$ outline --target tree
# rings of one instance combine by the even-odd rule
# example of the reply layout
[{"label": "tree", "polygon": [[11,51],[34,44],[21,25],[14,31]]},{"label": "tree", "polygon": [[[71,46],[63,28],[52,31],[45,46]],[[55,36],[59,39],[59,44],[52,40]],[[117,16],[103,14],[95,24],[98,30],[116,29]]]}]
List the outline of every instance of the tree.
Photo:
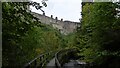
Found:
[{"label": "tree", "polygon": [[[110,68],[110,66],[112,67],[111,68],[115,67],[118,68],[120,67],[117,63],[116,66],[114,64],[118,62],[119,58],[118,58],[120,50],[119,44],[120,40],[119,42],[120,35],[119,37],[120,32],[119,29],[120,23],[119,23],[120,21],[118,16],[115,16],[119,13],[115,9],[120,6],[119,5],[115,3],[110,2],[106,3],[98,3],[94,2],[96,3],[88,3],[84,4],[82,11],[82,22],[81,29],[78,34],[79,35],[78,40],[79,44],[78,48],[79,46],[81,53],[79,54],[85,56],[84,59],[85,60],[89,62],[96,62],[99,66],[100,67],[104,66],[108,68]],[[111,64],[107,61],[110,60],[113,62],[112,65],[108,65]]]},{"label": "tree", "polygon": [[[21,67],[26,63],[33,59],[34,58],[38,55],[42,53],[47,52],[49,50],[57,50],[60,46],[60,39],[59,35],[60,35],[58,31],[54,29],[50,26],[45,25],[38,21],[39,20],[32,15],[31,15],[30,11],[27,10],[30,3],[28,2],[23,2],[25,3],[19,2],[6,2],[2,3],[2,9],[3,13],[2,14],[3,18],[2,29],[2,40],[3,50],[2,57],[3,59],[2,64],[3,62],[2,67]],[[51,48],[46,48],[46,47],[50,47]]]}]

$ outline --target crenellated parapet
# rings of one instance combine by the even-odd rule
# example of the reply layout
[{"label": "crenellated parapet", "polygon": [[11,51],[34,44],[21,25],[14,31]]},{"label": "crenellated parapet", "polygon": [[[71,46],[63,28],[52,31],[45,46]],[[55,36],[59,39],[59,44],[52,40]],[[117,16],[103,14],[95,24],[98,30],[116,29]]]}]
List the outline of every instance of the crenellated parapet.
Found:
[{"label": "crenellated parapet", "polygon": [[[41,14],[43,15],[39,14],[39,17],[43,17],[44,19],[44,16],[47,21],[47,19],[56,20],[54,21],[58,22],[56,21],[63,21],[63,18],[60,18],[62,19],[58,20],[58,17],[56,17],[54,18],[52,14],[50,17],[45,15],[45,13]],[[37,14],[38,13],[33,12],[33,14]]]},{"label": "crenellated parapet", "polygon": [[60,32],[64,34],[68,34],[75,31],[77,27],[77,23],[79,23],[79,22],[65,21],[62,20],[64,19],[60,19],[59,21],[58,17],[53,17],[53,15],[49,16],[51,17],[45,15],[45,13],[41,14],[35,13],[36,12],[31,12],[31,13],[34,17],[38,18],[40,22],[46,24],[51,25],[55,28],[57,28]]}]

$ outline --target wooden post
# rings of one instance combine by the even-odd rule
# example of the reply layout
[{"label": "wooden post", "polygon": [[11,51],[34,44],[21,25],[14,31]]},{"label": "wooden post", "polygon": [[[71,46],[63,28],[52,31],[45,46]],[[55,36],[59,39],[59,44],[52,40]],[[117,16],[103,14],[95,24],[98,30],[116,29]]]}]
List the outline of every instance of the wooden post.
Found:
[{"label": "wooden post", "polygon": [[35,60],[34,63],[34,67],[37,68],[37,60]]},{"label": "wooden post", "polygon": [[42,59],[42,56],[40,56],[40,64],[39,64],[41,68],[42,66],[42,61],[41,63]]}]

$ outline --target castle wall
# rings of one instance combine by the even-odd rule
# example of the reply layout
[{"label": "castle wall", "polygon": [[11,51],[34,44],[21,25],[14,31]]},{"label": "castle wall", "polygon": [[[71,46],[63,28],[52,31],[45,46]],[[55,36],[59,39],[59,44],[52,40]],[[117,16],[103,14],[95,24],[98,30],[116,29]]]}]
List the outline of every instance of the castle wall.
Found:
[{"label": "castle wall", "polygon": [[77,26],[77,24],[76,26],[77,22],[65,21],[62,20],[64,19],[58,20],[58,18],[56,16],[54,19],[52,14],[51,17],[45,16],[45,14],[42,15],[34,12],[31,12],[31,14],[35,16],[35,17],[39,19],[40,22],[41,20],[41,23],[45,23],[46,24],[51,25],[55,28],[57,28],[60,32],[64,34],[68,34],[75,31],[75,30]]}]

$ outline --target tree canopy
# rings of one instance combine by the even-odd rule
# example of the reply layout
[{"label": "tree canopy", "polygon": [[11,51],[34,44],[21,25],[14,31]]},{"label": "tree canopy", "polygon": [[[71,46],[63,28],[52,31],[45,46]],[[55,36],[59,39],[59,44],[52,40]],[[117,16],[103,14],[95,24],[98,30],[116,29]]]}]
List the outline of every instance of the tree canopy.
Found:
[{"label": "tree canopy", "polygon": [[84,57],[82,59],[87,62],[92,62],[96,63],[98,67],[96,68],[103,68],[101,67],[112,68],[119,68],[120,54],[120,45],[119,47],[120,41],[119,42],[120,34],[120,17],[118,15],[119,11],[115,10],[120,7],[118,4],[119,3],[105,2],[107,3],[99,2],[100,3],[95,2],[93,3],[83,3],[82,10],[82,16],[81,27],[79,31],[78,29],[77,38],[78,38],[77,43],[77,47],[78,47],[80,51],[80,55],[83,55]]}]

